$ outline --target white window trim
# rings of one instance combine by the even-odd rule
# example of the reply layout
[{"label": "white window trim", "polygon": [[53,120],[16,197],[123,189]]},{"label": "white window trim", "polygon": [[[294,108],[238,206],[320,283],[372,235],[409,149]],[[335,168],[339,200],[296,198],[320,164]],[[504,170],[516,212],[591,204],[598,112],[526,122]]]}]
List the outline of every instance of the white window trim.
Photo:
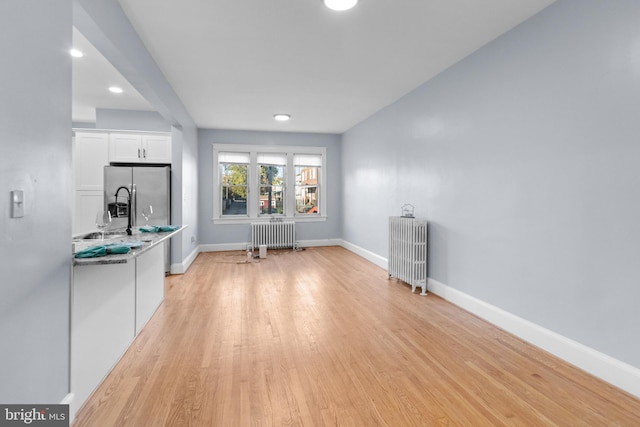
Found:
[{"label": "white window trim", "polygon": [[[219,144],[213,143],[213,216],[212,220],[214,224],[245,224],[255,222],[268,222],[274,217],[284,220],[300,222],[319,222],[326,221],[328,205],[326,194],[326,147],[292,146],[273,146],[234,144]],[[250,161],[248,174],[247,215],[237,216],[223,216],[220,204],[221,194],[220,169],[218,159],[218,152],[243,152],[250,153]],[[285,174],[285,215],[259,215],[259,175],[253,171],[258,171],[257,153],[286,153],[287,159]],[[295,207],[295,166],[293,162],[294,154],[313,154],[322,156],[322,162],[319,185],[320,189],[319,200],[320,214],[296,214]]]}]

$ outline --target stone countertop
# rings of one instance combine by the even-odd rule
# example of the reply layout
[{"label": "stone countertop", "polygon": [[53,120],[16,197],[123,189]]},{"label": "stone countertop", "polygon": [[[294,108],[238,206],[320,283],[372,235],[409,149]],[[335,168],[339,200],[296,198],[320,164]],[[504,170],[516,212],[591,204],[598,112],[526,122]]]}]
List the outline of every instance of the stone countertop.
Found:
[{"label": "stone countertop", "polygon": [[[129,253],[125,254],[112,254],[100,257],[88,258],[77,258],[73,257],[73,266],[116,264],[125,263],[177,234],[186,228],[186,225],[181,225],[177,230],[169,232],[160,232],[156,233],[144,232],[140,232],[138,226],[132,229],[133,235],[129,236],[123,231],[124,236],[110,237],[107,233],[104,240],[98,240],[94,239],[86,240],[82,238],[86,233],[81,236],[77,236],[73,238],[73,254],[90,247],[111,244],[137,242],[143,242],[142,246],[131,249]],[[114,231],[109,232],[114,234]]]}]

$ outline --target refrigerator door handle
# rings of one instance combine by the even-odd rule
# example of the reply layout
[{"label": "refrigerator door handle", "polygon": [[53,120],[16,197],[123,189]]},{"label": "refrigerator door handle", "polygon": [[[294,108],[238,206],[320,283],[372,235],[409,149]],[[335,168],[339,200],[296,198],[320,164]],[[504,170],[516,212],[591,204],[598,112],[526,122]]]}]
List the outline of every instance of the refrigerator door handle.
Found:
[{"label": "refrigerator door handle", "polygon": [[137,151],[138,151],[138,157],[140,160],[141,156],[141,151],[139,147]]},{"label": "refrigerator door handle", "polygon": [[137,207],[137,191],[136,184],[132,184],[132,192],[131,190],[132,198],[132,212],[130,213],[132,221],[132,226],[133,226],[137,225],[136,216],[138,210]]}]

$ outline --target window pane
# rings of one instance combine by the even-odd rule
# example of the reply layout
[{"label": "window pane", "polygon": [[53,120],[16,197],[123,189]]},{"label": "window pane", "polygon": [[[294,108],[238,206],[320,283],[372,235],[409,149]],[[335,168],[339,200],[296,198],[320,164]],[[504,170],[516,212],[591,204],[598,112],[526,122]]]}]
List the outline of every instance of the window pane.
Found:
[{"label": "window pane", "polygon": [[268,215],[273,214],[284,214],[284,195],[283,186],[260,186],[260,214],[264,214]]},{"label": "window pane", "polygon": [[318,197],[319,193],[318,189],[319,167],[309,166],[296,166],[296,187],[295,189],[296,213],[303,214],[319,214]]},{"label": "window pane", "polygon": [[259,211],[261,215],[265,215],[284,214],[284,176],[285,166],[264,165],[260,165],[260,194]]},{"label": "window pane", "polygon": [[247,185],[247,173],[248,165],[244,164],[221,164],[222,177],[222,181],[223,185]]},{"label": "window pane", "polygon": [[318,194],[317,187],[308,186],[306,187],[298,187],[296,190],[296,212],[309,214],[319,213],[318,208]]},{"label": "window pane", "polygon": [[223,187],[222,202],[222,215],[247,215],[247,203],[246,196],[244,198],[238,194],[244,193],[246,194],[246,187],[238,187],[231,186],[227,187]]},{"label": "window pane", "polygon": [[318,175],[319,167],[307,166],[296,166],[296,185],[306,186],[307,185],[311,185],[318,186]]},{"label": "window pane", "polygon": [[282,185],[284,182],[284,174],[285,166],[261,165],[260,168],[260,181],[261,185]]},{"label": "window pane", "polygon": [[222,183],[221,190],[221,203],[223,215],[247,215],[247,176],[248,166],[244,164],[221,164]]}]

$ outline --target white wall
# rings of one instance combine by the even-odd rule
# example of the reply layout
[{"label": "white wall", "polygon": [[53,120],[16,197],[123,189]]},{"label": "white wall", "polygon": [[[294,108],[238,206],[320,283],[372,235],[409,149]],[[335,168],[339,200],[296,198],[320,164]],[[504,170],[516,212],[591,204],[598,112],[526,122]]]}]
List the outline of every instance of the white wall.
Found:
[{"label": "white wall", "polygon": [[640,119],[640,1],[560,0],[547,9],[343,135],[343,239],[385,258],[387,254],[387,216],[400,214],[400,206],[407,202],[416,206],[416,216],[430,219],[430,278],[640,369],[640,343],[638,339],[640,284],[640,166]]},{"label": "white wall", "polygon": [[197,168],[198,156],[197,133],[196,129],[189,129],[186,133],[174,127],[172,133],[172,140],[182,142],[179,148],[173,147],[173,160],[175,165],[180,165],[172,170],[172,206],[181,206],[181,208],[172,212],[172,224],[186,224],[188,227],[177,236],[172,239],[172,273],[184,273],[197,254],[198,250],[198,210],[199,202],[197,198],[198,192],[198,172]]},{"label": "white wall", "polygon": [[[59,403],[69,391],[69,303],[71,264],[71,119],[71,58],[68,53],[72,43],[72,0],[0,1],[0,51],[4,54],[0,71],[0,192],[0,335],[0,403]],[[21,218],[10,219],[10,190],[25,190],[25,215]]]}]

